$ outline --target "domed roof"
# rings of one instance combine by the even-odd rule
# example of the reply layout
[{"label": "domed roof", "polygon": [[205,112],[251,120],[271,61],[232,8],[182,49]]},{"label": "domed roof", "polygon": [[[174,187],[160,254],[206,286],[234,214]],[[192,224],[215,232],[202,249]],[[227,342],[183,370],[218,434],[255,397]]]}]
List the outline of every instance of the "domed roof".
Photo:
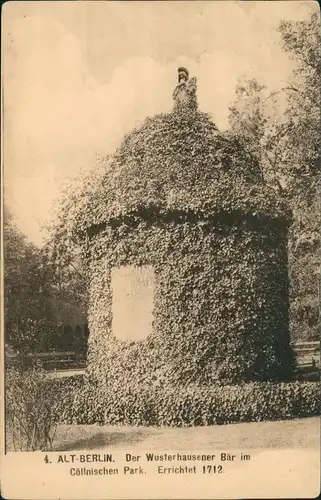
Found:
[{"label": "domed roof", "polygon": [[167,114],[160,114],[147,119],[124,138],[122,143],[113,156],[94,197],[86,227],[103,223],[126,216],[140,216],[153,213],[166,216],[176,213],[192,213],[207,219],[222,213],[229,214],[235,213],[258,217],[267,216],[272,218],[283,217],[286,213],[285,207],[272,190],[267,187],[263,180],[260,164],[247,143],[239,137],[227,132],[220,132],[207,114],[198,111],[196,101],[196,81],[183,79],[174,91],[174,110]]}]

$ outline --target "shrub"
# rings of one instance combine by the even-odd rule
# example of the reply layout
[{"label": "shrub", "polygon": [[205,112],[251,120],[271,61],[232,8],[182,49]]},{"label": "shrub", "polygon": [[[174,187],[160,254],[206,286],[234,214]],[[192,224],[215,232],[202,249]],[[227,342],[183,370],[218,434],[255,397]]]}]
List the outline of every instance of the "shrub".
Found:
[{"label": "shrub", "polygon": [[74,424],[128,425],[171,426],[196,426],[233,423],[308,417],[320,414],[320,394],[319,383],[314,382],[264,383],[252,383],[235,386],[191,386],[182,388],[166,385],[159,386],[143,384],[139,387],[125,386],[122,391],[115,393],[106,387],[102,388],[84,378],[64,381],[61,386],[65,395],[56,408],[57,417],[61,423]]},{"label": "shrub", "polygon": [[33,451],[38,449],[43,450],[51,449],[56,429],[56,425],[53,412],[55,399],[55,393],[47,391],[46,385],[47,375],[39,364],[32,361],[20,358],[14,361],[11,365],[6,368],[5,377],[5,384],[6,388],[5,397],[5,412],[7,431],[8,435],[11,439],[14,451]]},{"label": "shrub", "polygon": [[103,407],[104,401],[100,402],[98,390],[96,385],[88,380],[86,376],[82,375],[76,375],[74,376],[48,380],[46,384],[48,393],[56,395],[55,403],[53,408],[54,420],[57,423],[77,424],[82,423],[91,424],[95,423],[104,424],[104,414],[105,408]]}]

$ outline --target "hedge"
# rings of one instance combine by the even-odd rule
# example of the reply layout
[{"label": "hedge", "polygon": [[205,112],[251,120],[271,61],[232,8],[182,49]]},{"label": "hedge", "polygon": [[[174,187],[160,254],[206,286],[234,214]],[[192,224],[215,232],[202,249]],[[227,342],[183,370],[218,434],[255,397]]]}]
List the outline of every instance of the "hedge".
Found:
[{"label": "hedge", "polygon": [[197,426],[271,420],[279,420],[320,415],[320,382],[254,383],[238,385],[205,387],[193,386],[182,388],[164,385],[156,386],[124,387],[123,392],[116,394],[100,388],[85,378],[81,379],[72,377],[66,380],[50,381],[51,389],[59,392],[61,397],[57,398],[56,416],[57,422],[65,424],[85,424],[145,426]]}]

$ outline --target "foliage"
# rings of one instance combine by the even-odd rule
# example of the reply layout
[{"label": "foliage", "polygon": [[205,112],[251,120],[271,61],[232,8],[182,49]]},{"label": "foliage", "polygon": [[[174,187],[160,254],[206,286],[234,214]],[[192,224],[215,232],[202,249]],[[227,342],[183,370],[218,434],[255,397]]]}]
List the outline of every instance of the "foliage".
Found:
[{"label": "foliage", "polygon": [[26,358],[18,358],[7,367],[5,374],[5,412],[7,431],[12,441],[14,451],[23,451],[46,450],[51,449],[53,440],[55,435],[56,425],[54,421],[54,410],[56,403],[56,393],[47,391],[46,384],[46,374],[38,364],[32,362],[26,363]]},{"label": "foliage", "polygon": [[285,114],[285,122],[288,130],[282,145],[286,152],[282,160],[289,173],[288,189],[295,216],[293,225],[291,229],[290,250],[291,292],[291,323],[294,338],[298,338],[303,330],[307,337],[319,339],[320,313],[319,281],[320,277],[320,237],[321,217],[320,194],[320,152],[321,148],[320,139],[320,69],[321,65],[320,20],[319,14],[313,13],[308,21],[293,23],[285,22],[281,23],[280,30],[285,49],[289,52],[297,64],[292,80],[292,84],[298,90],[289,94],[289,104]]},{"label": "foliage", "polygon": [[60,391],[64,386],[64,397],[57,402],[56,413],[60,423],[69,424],[129,425],[172,426],[184,426],[209,425],[306,417],[320,415],[319,384],[314,382],[273,383],[269,382],[224,386],[196,386],[178,387],[167,383],[141,384],[138,388],[130,384],[125,386],[123,391],[113,393],[108,386],[98,386],[86,379],[78,380],[73,377],[73,381],[60,379]]},{"label": "foliage", "polygon": [[39,249],[29,242],[16,226],[9,210],[5,206],[4,221],[4,257],[5,261],[4,272],[4,285],[5,289],[4,300],[6,335],[5,339],[6,343],[15,348],[24,351],[41,345],[41,332],[50,336],[55,329],[55,322],[51,304],[49,299],[50,293],[50,279],[48,275],[48,268]]},{"label": "foliage", "polygon": [[289,93],[289,104],[285,114],[288,131],[283,141],[286,146],[286,162],[290,176],[289,189],[293,188],[304,199],[317,188],[320,171],[320,72],[321,55],[320,34],[320,18],[319,13],[313,13],[308,21],[302,21],[294,23],[288,22],[282,22],[279,28],[283,43],[285,49],[296,62],[296,68],[292,77],[292,85],[297,91]]},{"label": "foliage", "polygon": [[[317,199],[319,159],[319,69],[318,16],[313,14],[310,20],[298,23],[281,23],[279,30],[284,48],[295,58],[297,65],[291,79],[281,91],[270,95],[265,87],[254,80],[238,86],[236,100],[231,108],[230,131],[219,132],[207,115],[183,104],[170,113],[148,118],[125,137],[117,152],[105,161],[71,196],[65,197],[57,226],[56,239],[57,256],[80,247],[85,260],[90,282],[90,375],[115,395],[133,379],[137,392],[139,383],[153,384],[153,380],[166,380],[181,387],[230,384],[242,381],[291,379],[293,361],[287,328],[287,223],[290,219],[289,204],[295,219],[290,229],[291,319],[293,339],[301,329],[315,333],[318,319],[316,292],[316,272],[319,260],[319,207]],[[153,333],[143,343],[117,342],[112,333],[110,271],[113,266],[152,264],[157,277],[155,295]],[[280,112],[281,98],[286,105],[284,113]]]},{"label": "foliage", "polygon": [[[84,415],[83,420],[89,424],[102,423],[102,420],[97,419],[98,412],[103,410],[100,404],[100,396],[97,385],[85,375],[74,375],[66,377],[48,379],[46,382],[46,388],[47,394],[55,396],[55,403],[53,407],[54,417],[55,424],[64,423],[76,424],[80,423],[79,419],[79,415]],[[92,408],[96,410],[92,414]]]},{"label": "foliage", "polygon": [[262,162],[264,153],[263,148],[260,148],[260,142],[266,133],[266,128],[268,121],[267,110],[265,109],[263,100],[267,90],[265,86],[260,84],[256,79],[252,79],[239,82],[236,87],[235,94],[235,99],[233,103],[229,108],[229,129],[243,137],[253,149],[256,154],[258,161]]},{"label": "foliage", "polygon": [[54,219],[47,227],[47,236],[44,251],[48,259],[52,266],[54,282],[59,290],[68,287],[68,282],[76,278],[80,278],[80,282],[77,287],[81,293],[85,298],[86,303],[88,290],[87,285],[89,276],[87,267],[82,260],[82,246],[77,235],[75,228],[82,227],[83,220],[90,216],[91,207],[95,202],[95,195],[96,187],[102,183],[102,179],[109,162],[107,157],[101,158],[86,174],[83,170],[78,177],[66,182],[61,191],[59,198],[56,202],[56,211]]},{"label": "foliage", "polygon": [[[4,256],[5,260],[4,273],[4,280],[5,292],[4,296],[5,316],[5,343],[18,352],[33,351],[44,351],[61,344],[60,332],[63,326],[72,324],[75,317],[84,316],[77,321],[82,325],[86,323],[86,303],[87,297],[83,278],[78,271],[72,268],[67,274],[66,269],[61,267],[59,277],[64,273],[63,279],[57,279],[54,264],[47,247],[40,249],[28,241],[17,227],[9,210],[5,206],[4,223]],[[77,338],[68,338],[69,344],[76,348]]]},{"label": "foliage", "polygon": [[254,78],[239,83],[236,89],[235,100],[229,109],[230,113],[229,118],[230,130],[246,138],[257,153],[262,165],[264,177],[285,195],[290,203],[307,203],[312,200],[311,194],[315,194],[318,183],[320,167],[320,134],[319,130],[320,114],[320,36],[319,31],[320,23],[318,14],[313,13],[308,21],[291,22],[283,21],[278,28],[284,49],[297,64],[289,82],[277,92],[268,93],[267,88]]},{"label": "foliage", "polygon": [[[163,377],[182,386],[191,384],[234,383],[244,380],[275,380],[291,378],[293,363],[287,328],[287,272],[286,239],[288,212],[282,199],[269,190],[262,176],[260,163],[245,139],[231,132],[219,132],[207,115],[192,107],[181,105],[171,113],[148,118],[125,138],[116,153],[104,163],[93,178],[64,198],[53,238],[56,256],[70,255],[78,245],[85,259],[90,281],[89,320],[90,333],[89,362],[90,375],[115,394],[131,380],[139,382]],[[137,343],[117,341],[112,332],[110,272],[114,266],[152,264],[157,277],[155,294],[153,332],[145,341]]]},{"label": "foliage", "polygon": [[[142,125],[127,136],[111,160],[111,164],[87,202],[91,206],[73,219],[74,237],[85,244],[91,277],[91,292],[89,304],[90,339],[89,344],[89,367],[91,376],[116,392],[133,378],[139,383],[149,377],[159,376],[181,385],[223,383],[234,383],[244,380],[286,379],[291,377],[293,362],[287,330],[287,306],[286,207],[263,183],[259,165],[244,141],[234,134],[220,133],[206,115],[182,106],[168,115],[161,115],[145,120]],[[134,343],[117,341],[112,332],[112,293],[109,273],[114,266],[152,264],[156,275],[153,331],[145,341]]]},{"label": "foliage", "polygon": [[238,133],[247,139],[262,166],[264,180],[287,200],[293,214],[293,221],[289,235],[290,288],[291,300],[290,312],[291,334],[293,340],[305,340],[318,338],[319,316],[319,297],[320,237],[321,214],[320,205],[320,40],[319,28],[320,23],[318,14],[313,13],[308,21],[292,22],[282,22],[278,28],[284,48],[296,64],[291,80],[279,91],[269,95],[265,87],[253,79],[239,84],[236,90],[236,98],[230,109],[230,128],[234,133]]},{"label": "foliage", "polygon": [[260,166],[246,142],[236,134],[219,132],[206,114],[197,111],[181,110],[166,115],[162,114],[147,119],[126,137],[114,156],[106,159],[97,169],[93,171],[63,197],[57,223],[53,235],[57,257],[65,255],[77,246],[83,247],[88,239],[89,233],[101,224],[126,216],[136,216],[143,212],[165,215],[174,211],[189,212],[209,217],[222,211],[230,213],[237,211],[246,214],[278,216],[287,215],[284,204],[270,192],[262,181]]},{"label": "foliage", "polygon": [[[168,221],[163,225],[143,221],[133,229],[130,225],[122,224],[116,229],[108,228],[92,241],[93,262],[92,269],[90,310],[89,368],[92,376],[116,392],[134,377],[138,382],[149,377],[161,376],[181,385],[193,383],[233,383],[243,380],[265,380],[291,377],[292,358],[287,329],[287,276],[284,228],[260,225],[256,229],[243,223],[226,225],[199,224],[189,221]],[[123,265],[143,265],[147,263],[153,266],[157,277],[154,294],[154,314],[153,331],[146,340],[135,343],[117,341],[112,332],[112,291],[110,281],[110,269]]]}]

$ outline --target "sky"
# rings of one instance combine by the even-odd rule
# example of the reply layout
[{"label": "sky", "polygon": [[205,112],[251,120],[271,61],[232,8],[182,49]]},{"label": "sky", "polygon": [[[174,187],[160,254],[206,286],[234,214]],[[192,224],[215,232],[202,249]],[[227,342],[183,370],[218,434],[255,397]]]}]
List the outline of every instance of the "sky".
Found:
[{"label": "sky", "polygon": [[41,246],[43,237],[42,226],[54,216],[54,206],[64,183],[95,165],[97,156],[113,152],[126,132],[145,118],[156,113],[170,111],[172,106],[172,93],[177,81],[177,68],[182,65],[188,68],[191,76],[197,76],[199,108],[210,113],[217,126],[222,129],[227,128],[228,106],[233,100],[236,84],[242,78],[256,78],[272,91],[280,89],[289,80],[294,63],[282,49],[279,34],[276,29],[281,20],[304,20],[317,6],[317,2],[286,1],[254,2],[215,1],[210,2],[162,1],[139,2],[131,0],[119,2],[46,2],[38,1],[4,3],[2,20],[4,144],[3,158],[5,202],[10,208],[20,229],[36,244]]}]

